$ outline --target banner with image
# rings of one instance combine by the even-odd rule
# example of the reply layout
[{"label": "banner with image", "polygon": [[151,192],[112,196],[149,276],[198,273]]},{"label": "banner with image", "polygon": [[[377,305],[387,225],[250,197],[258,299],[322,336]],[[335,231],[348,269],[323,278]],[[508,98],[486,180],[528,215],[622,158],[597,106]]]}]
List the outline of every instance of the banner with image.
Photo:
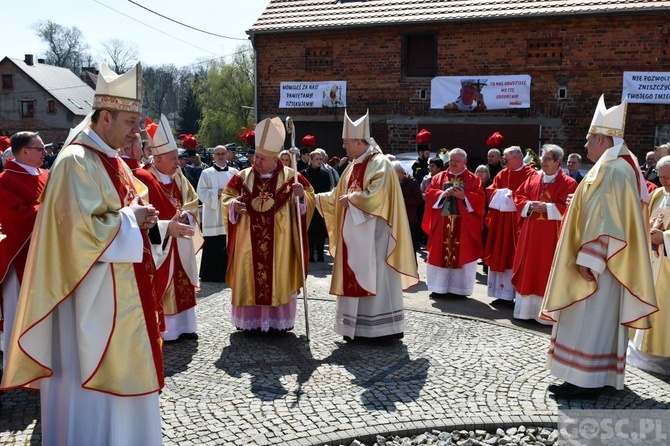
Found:
[{"label": "banner with image", "polygon": [[530,95],[531,77],[527,75],[510,75],[508,76],[448,76],[436,77],[431,80],[431,109],[441,109],[457,111],[476,112],[487,110],[493,110],[523,108],[530,108]]},{"label": "banner with image", "polygon": [[670,104],[670,72],[627,72],[623,72],[623,79],[622,100],[627,99],[629,103],[666,104]]},{"label": "banner with image", "polygon": [[324,107],[328,108],[341,107],[346,107],[346,81],[327,81],[325,82],[281,82],[280,87],[280,99],[279,108],[319,108]]}]

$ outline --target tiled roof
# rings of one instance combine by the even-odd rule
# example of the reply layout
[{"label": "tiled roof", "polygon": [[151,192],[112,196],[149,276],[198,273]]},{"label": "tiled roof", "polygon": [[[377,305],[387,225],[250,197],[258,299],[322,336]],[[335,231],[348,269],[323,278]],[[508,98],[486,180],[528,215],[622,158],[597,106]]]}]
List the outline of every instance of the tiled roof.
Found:
[{"label": "tiled roof", "polygon": [[83,81],[68,68],[58,67],[42,63],[36,63],[33,65],[26,64],[24,60],[18,59],[8,58],[24,72],[42,87],[58,101],[76,115],[84,116],[90,113],[95,93],[93,89]]},{"label": "tiled roof", "polygon": [[389,25],[440,22],[457,22],[483,20],[502,20],[535,17],[662,11],[670,11],[670,1],[652,0],[635,0],[631,1],[611,0],[443,0],[276,0],[271,0],[265,10],[255,23],[247,32],[248,34],[327,29],[360,26]]}]

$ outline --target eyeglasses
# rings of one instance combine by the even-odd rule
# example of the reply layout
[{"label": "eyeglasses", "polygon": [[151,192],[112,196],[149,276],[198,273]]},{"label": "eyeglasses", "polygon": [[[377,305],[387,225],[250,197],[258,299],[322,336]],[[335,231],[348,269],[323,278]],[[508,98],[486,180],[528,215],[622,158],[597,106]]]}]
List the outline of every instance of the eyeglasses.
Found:
[{"label": "eyeglasses", "polygon": [[219,156],[223,156],[227,154],[224,152],[219,152],[212,154],[216,156],[218,155]]},{"label": "eyeglasses", "polygon": [[42,151],[46,151],[46,147],[29,147],[27,146],[22,148],[29,149],[38,150]]}]

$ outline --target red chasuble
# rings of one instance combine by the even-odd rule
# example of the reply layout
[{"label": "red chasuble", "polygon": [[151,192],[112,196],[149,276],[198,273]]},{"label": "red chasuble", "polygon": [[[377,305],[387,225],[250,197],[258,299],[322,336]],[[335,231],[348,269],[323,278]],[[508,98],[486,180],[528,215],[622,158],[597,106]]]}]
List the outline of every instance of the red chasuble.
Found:
[{"label": "red chasuble", "polygon": [[[511,281],[518,293],[524,296],[532,295],[543,296],[549,276],[554,253],[559,239],[561,220],[549,220],[546,213],[533,212],[529,218],[520,218],[519,235],[516,253],[514,258],[513,275]],[[559,212],[563,215],[566,209],[567,196],[575,191],[578,183],[559,169],[557,176],[551,183],[542,183],[543,175],[538,175],[528,178],[516,191],[514,197],[518,212],[521,213],[525,205],[530,201],[538,201],[555,204]]]},{"label": "red chasuble", "polygon": [[[483,260],[493,272],[502,272],[513,267],[515,251],[517,246],[518,228],[518,214],[514,212],[501,212],[496,209],[489,209],[485,222],[489,229]],[[500,171],[494,179],[492,185],[487,188],[490,192],[492,198],[498,189],[509,189],[514,192],[527,178],[537,175],[537,172],[528,165],[524,165],[521,169],[512,172],[507,168]]]},{"label": "red chasuble", "polygon": [[[176,240],[169,240],[170,246],[168,256],[156,272],[155,286],[158,298],[161,302],[171,282],[173,283],[176,300],[176,307],[177,313],[196,306],[195,288],[191,283],[182,265],[177,249]],[[163,184],[150,172],[144,168],[134,171],[135,176],[147,187],[149,194],[149,201],[159,212],[161,219],[172,219],[183,202],[182,194],[174,180],[168,185]],[[170,265],[174,261],[174,269],[170,277]]]},{"label": "red chasuble", "polygon": [[[434,176],[426,191],[426,203],[422,225],[422,229],[429,235],[427,248],[428,252],[427,263],[442,268],[459,268],[466,264],[481,258],[483,253],[482,238],[483,218],[485,206],[485,194],[479,178],[474,174],[466,169],[460,175],[454,175],[448,171],[444,171]],[[455,214],[443,215],[442,209],[432,209],[445,187],[450,183],[454,185],[458,184],[464,188],[465,195],[474,212],[469,212],[464,200],[454,198],[458,210]]]},{"label": "red chasuble", "polygon": [[[8,160],[5,165],[5,169],[0,175],[0,210],[2,229],[3,234],[7,236],[0,244],[0,284],[4,281],[11,265],[14,265],[19,282],[22,281],[29,244],[39,206],[38,199],[43,190],[49,174],[46,170],[40,170],[40,175],[32,175],[12,160]],[[2,289],[0,285],[0,307],[2,304]],[[2,321],[0,321],[0,330],[2,327]]]}]

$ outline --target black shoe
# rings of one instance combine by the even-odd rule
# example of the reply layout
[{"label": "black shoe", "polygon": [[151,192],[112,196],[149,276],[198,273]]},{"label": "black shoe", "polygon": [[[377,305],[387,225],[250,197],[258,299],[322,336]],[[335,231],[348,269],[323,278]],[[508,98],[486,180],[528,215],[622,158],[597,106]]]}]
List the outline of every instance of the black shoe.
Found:
[{"label": "black shoe", "polygon": [[561,385],[553,384],[548,386],[548,391],[552,393],[555,397],[565,399],[596,399],[604,388],[584,388],[564,381]]},{"label": "black shoe", "polygon": [[178,339],[197,340],[199,339],[199,337],[197,333],[184,333],[180,335]]},{"label": "black shoe", "polygon": [[324,262],[324,256],[322,255],[318,255],[318,262]]},{"label": "black shoe", "polygon": [[448,295],[447,293],[443,293],[431,292],[429,295],[429,297],[434,298],[444,298],[448,297]]},{"label": "black shoe", "polygon": [[310,256],[309,262],[311,263],[316,262],[315,258],[312,256]]}]

